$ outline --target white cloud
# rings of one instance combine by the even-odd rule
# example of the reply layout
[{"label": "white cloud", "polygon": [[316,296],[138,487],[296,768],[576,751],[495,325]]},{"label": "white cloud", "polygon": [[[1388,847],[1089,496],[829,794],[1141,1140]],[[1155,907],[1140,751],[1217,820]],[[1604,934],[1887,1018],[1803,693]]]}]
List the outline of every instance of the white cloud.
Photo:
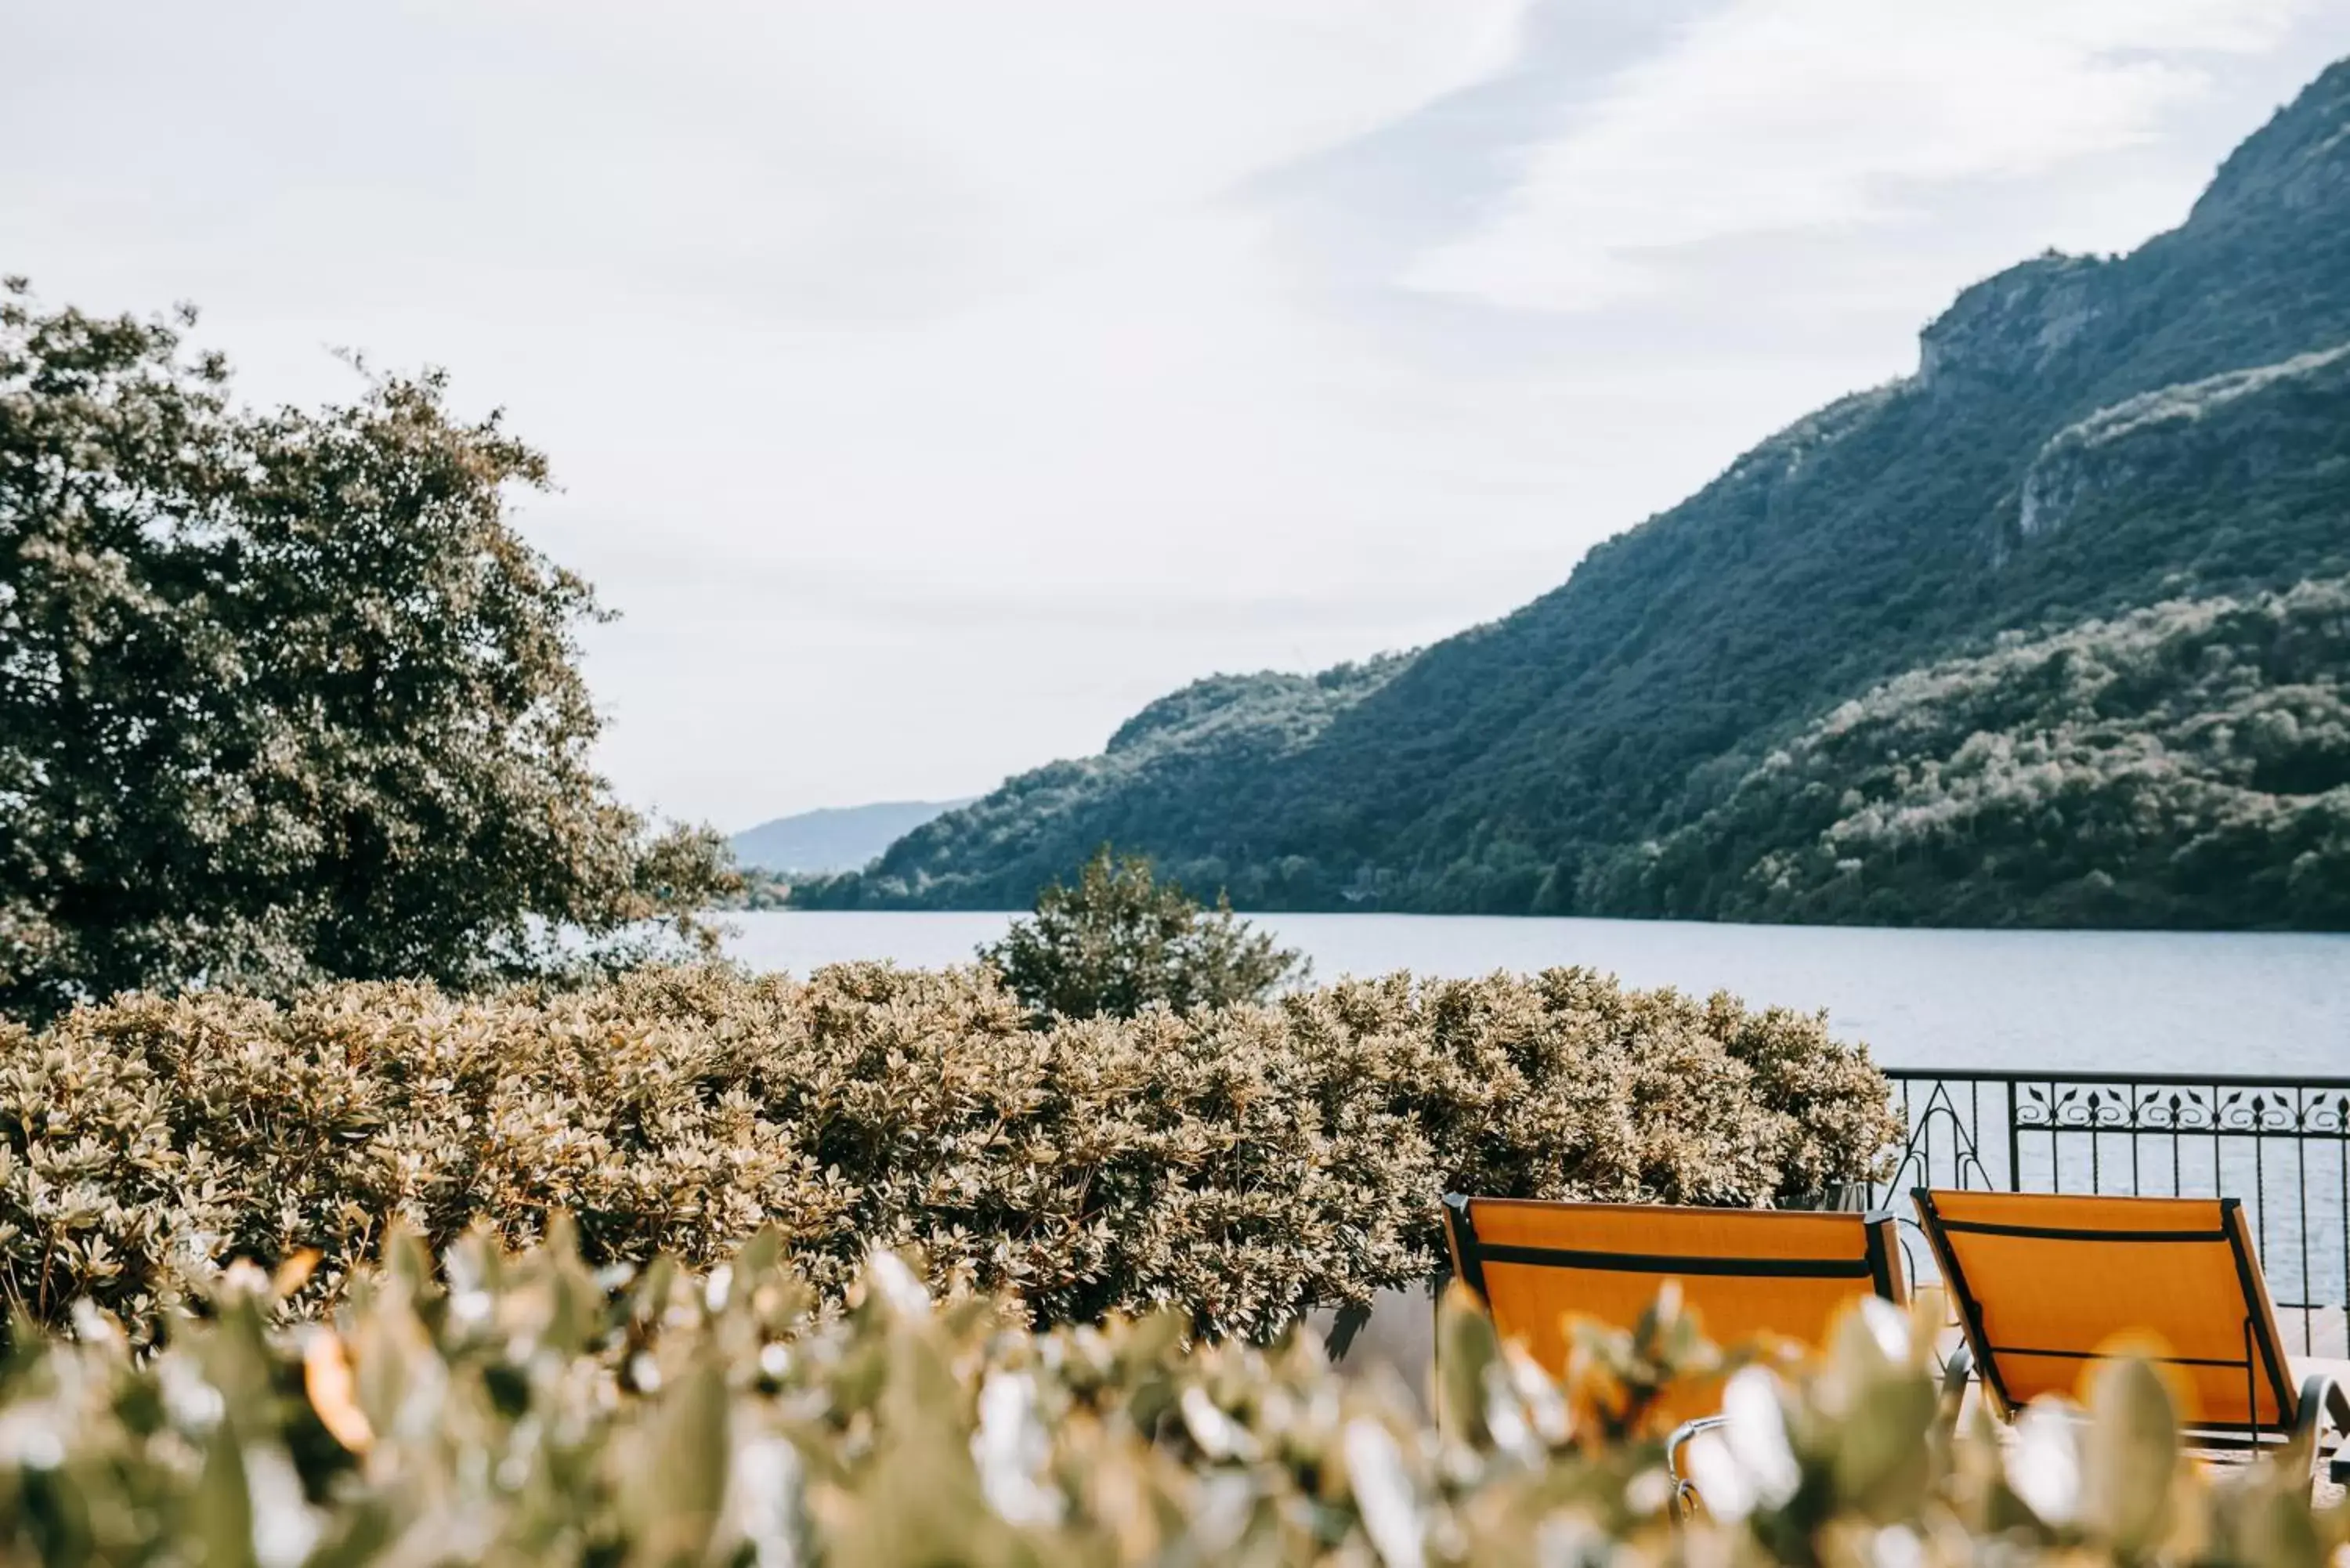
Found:
[{"label": "white cloud", "polygon": [[379,287],[471,276],[487,267],[674,295],[681,284],[812,321],[944,309],[1280,164],[1393,119],[1508,59],[1523,0],[1386,0],[1371,13],[1344,0],[1215,0],[1104,5],[1093,0],[421,0],[373,7],[289,7],[265,0],[102,0],[65,7],[0,0],[8,54],[21,65],[0,112],[15,147],[41,149],[0,174],[12,194],[38,181],[40,209],[1,223],[0,238],[68,221],[77,237],[164,244],[189,263],[307,264],[303,296],[348,301],[355,272]]},{"label": "white cloud", "polygon": [[1888,4],[1884,0],[1738,0],[1692,23],[1672,47],[1627,69],[1556,138],[1524,151],[1515,182],[1484,224],[1421,257],[1408,276],[1413,286],[1524,309],[1594,309],[1665,287],[1672,253],[1745,236],[1859,226],[1900,215],[1926,184],[1989,177],[2025,177],[2143,141],[2207,84],[2193,55],[2273,48],[2301,8],[2290,0],[1939,0],[1933,4]]},{"label": "white cloud", "polygon": [[1508,60],[1523,0],[1391,0],[1370,11],[1347,0],[1187,0],[1187,4],[1103,5],[1097,0],[718,0],[649,8],[632,0],[515,0],[485,9],[471,0],[444,0],[436,16],[450,26],[517,40],[564,36],[571,67],[547,81],[553,114],[498,99],[482,107],[499,130],[547,143],[576,135],[578,88],[589,78],[605,87],[603,157],[544,161],[606,191],[614,230],[598,237],[683,252],[719,242],[760,265],[771,307],[803,304],[827,320],[860,303],[889,314],[962,305],[972,288],[1015,283],[1176,208],[1211,199],[1251,176],[1380,125]]}]

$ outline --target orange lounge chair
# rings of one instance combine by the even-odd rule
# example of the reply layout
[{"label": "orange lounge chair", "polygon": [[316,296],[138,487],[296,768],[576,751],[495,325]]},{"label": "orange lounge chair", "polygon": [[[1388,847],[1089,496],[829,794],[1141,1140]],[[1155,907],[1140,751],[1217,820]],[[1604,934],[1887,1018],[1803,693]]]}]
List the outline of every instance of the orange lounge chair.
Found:
[{"label": "orange lounge chair", "polygon": [[[1920,1190],[1913,1193],[1921,1222],[1960,1317],[1966,1345],[1949,1365],[1946,1387],[1954,1397],[1973,1374],[1994,1414],[2009,1419],[2038,1395],[2074,1393],[2084,1372],[2097,1360],[2119,1354],[2149,1354],[2173,1369],[2189,1442],[2202,1449],[2252,1448],[2298,1438],[2314,1447],[2328,1415],[2340,1430],[2350,1431],[2350,1400],[2330,1376],[2312,1376],[2297,1389],[2242,1208],[2234,1198],[2178,1199]],[[2334,1471],[2342,1480],[2346,1463],[2337,1448]]]},{"label": "orange lounge chair", "polygon": [[[1840,1313],[1856,1298],[1873,1294],[1903,1304],[1908,1296],[1892,1215],[1476,1199],[1455,1194],[1444,1198],[1454,1272],[1482,1298],[1503,1338],[1517,1342],[1553,1376],[1563,1373],[1568,1354],[1564,1319],[1576,1314],[1629,1330],[1672,1280],[1714,1344],[1729,1346],[1760,1335],[1783,1336],[1819,1348]],[[1675,1417],[1712,1411],[1709,1388],[1673,1402]]]}]

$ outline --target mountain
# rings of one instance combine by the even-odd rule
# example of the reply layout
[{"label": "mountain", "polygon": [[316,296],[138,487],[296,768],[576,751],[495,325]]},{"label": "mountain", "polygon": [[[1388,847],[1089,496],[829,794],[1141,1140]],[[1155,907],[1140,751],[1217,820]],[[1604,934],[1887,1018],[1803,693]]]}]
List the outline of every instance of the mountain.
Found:
[{"label": "mountain", "polygon": [[945,812],[971,803],[963,800],[941,803],[917,802],[879,803],[843,808],[825,808],[774,819],[735,834],[730,841],[738,863],[745,867],[774,871],[823,874],[852,871],[874,860],[894,841]]},{"label": "mountain", "polygon": [[[1510,616],[1415,653],[1317,676],[1216,677],[1159,701],[1124,727],[1101,756],[1043,767],[910,833],[862,875],[802,888],[808,903],[1015,907],[1106,839],[1154,856],[1171,875],[1247,906],[2013,923],[2343,924],[2339,903],[2286,898],[2285,886],[2339,866],[2350,837],[2350,751],[2341,723],[2342,664],[2323,608],[2350,573],[2350,60],[2334,66],[2230,157],[2183,223],[2123,257],[2042,255],[1970,287],[1924,331],[1915,374],[1835,403],[1762,442],[1692,498],[1594,549],[1565,584]],[[2050,774],[2029,830],[1952,805],[1966,768],[2021,768],[2044,746]],[[2242,687],[2200,665],[2251,666]]]}]

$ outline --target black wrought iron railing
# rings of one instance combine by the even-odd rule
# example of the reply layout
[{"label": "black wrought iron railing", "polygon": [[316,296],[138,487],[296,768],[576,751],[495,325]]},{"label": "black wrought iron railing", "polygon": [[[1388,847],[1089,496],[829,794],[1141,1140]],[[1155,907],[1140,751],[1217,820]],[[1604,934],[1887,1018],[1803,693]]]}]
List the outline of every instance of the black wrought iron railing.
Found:
[{"label": "black wrought iron railing", "polygon": [[[2237,1077],[2170,1074],[1979,1073],[1900,1068],[1887,1073],[1908,1127],[1908,1142],[1890,1178],[1870,1189],[1872,1201],[1910,1215],[1909,1192],[1918,1187],[2059,1192],[2237,1197],[2250,1218],[2281,1325],[2299,1355],[2350,1356],[2350,1078]],[[1931,1278],[1935,1271],[1912,1223],[1903,1231],[1912,1278]]]}]

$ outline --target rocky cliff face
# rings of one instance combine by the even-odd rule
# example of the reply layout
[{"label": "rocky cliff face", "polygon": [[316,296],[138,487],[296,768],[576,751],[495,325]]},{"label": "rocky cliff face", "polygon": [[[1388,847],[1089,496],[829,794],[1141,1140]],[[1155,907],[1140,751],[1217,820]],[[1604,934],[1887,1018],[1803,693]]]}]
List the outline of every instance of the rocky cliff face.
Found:
[{"label": "rocky cliff face", "polygon": [[2111,307],[2102,296],[2109,264],[2095,258],[2050,254],[2011,268],[1965,290],[1951,307],[1921,332],[1918,381],[1930,390],[1975,388],[2043,372],[2094,327]]},{"label": "rocky cliff face", "polygon": [[2339,213],[2350,196],[2350,60],[2330,66],[2288,108],[2281,109],[2269,124],[2241,146],[2226,161],[2190,214],[2189,226],[2295,218],[2312,214]]},{"label": "rocky cliff face", "polygon": [[2024,545],[2066,525],[2101,502],[2128,493],[2217,485],[2244,494],[2292,471],[2305,471],[2320,484],[2336,479],[2350,507],[2350,343],[2272,364],[2159,389],[2107,407],[2064,429],[2041,447],[2021,486],[2014,542]]}]

